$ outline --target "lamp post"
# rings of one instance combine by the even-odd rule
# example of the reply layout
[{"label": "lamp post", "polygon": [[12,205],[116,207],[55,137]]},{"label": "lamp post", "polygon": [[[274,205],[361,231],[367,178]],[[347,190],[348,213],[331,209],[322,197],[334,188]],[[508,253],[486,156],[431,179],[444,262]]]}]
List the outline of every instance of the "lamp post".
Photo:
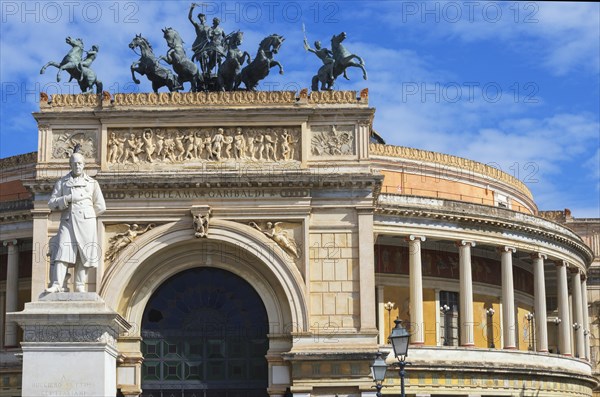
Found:
[{"label": "lamp post", "polygon": [[495,311],[494,309],[490,307],[491,308],[486,309],[486,315],[490,318],[491,334],[491,341],[490,348],[495,348],[494,340],[494,336],[493,317],[494,313],[495,315]]},{"label": "lamp post", "polygon": [[556,317],[553,321],[556,326],[556,346],[557,354],[560,354],[560,348],[559,346],[560,342],[559,329],[559,325],[562,321],[560,318]]},{"label": "lamp post", "polygon": [[448,321],[448,317],[447,313],[450,311],[450,307],[446,304],[445,304],[440,307],[440,310],[444,317],[443,316],[444,330],[444,346],[448,346]]},{"label": "lamp post", "polygon": [[534,314],[530,312],[528,312],[525,316],[528,322],[529,336],[528,338],[529,342],[528,350],[532,351],[534,350],[533,341],[534,340],[533,335],[534,330],[532,327],[532,322],[534,318]]},{"label": "lamp post", "polygon": [[[581,324],[575,322],[572,326],[575,332],[575,333],[581,328]],[[577,349],[577,344],[575,344],[575,349],[576,349],[575,353],[575,357],[578,358],[579,358],[579,351]]]},{"label": "lamp post", "polygon": [[405,360],[407,355],[408,348],[409,346],[410,334],[401,324],[402,321],[397,318],[394,322],[395,322],[395,326],[390,335],[389,338],[391,342],[395,357],[399,360],[398,367],[399,365],[399,372],[401,380],[401,397],[405,397],[405,373],[404,369],[407,364]]},{"label": "lamp post", "polygon": [[376,396],[378,397],[382,397],[381,390],[383,387],[382,383],[383,383],[387,369],[387,365],[382,357],[382,353],[378,351],[375,360],[371,365],[371,375],[373,379],[376,383],[376,391],[377,389]]},{"label": "lamp post", "polygon": [[388,311],[388,321],[389,329],[391,329],[391,310],[394,309],[396,303],[389,301],[384,304],[384,309]]}]

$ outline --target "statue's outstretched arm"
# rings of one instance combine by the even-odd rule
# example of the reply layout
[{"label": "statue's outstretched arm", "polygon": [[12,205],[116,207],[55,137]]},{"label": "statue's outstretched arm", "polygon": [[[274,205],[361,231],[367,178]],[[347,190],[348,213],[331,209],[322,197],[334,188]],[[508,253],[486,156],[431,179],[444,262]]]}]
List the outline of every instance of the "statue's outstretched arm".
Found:
[{"label": "statue's outstretched arm", "polygon": [[196,4],[194,3],[192,3],[192,4],[189,11],[188,16],[189,21],[190,21],[196,28],[197,24],[193,19],[193,11]]}]

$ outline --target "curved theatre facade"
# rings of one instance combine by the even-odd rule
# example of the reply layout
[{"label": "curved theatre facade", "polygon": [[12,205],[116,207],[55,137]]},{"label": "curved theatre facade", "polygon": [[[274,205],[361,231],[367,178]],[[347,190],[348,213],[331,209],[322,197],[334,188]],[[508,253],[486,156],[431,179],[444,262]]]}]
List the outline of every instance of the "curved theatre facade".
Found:
[{"label": "curved theatre facade", "polygon": [[[55,180],[68,172],[68,157],[77,143],[86,158],[86,171],[100,183],[108,208],[97,222],[104,262],[89,278],[88,291],[95,292],[114,314],[121,330],[106,342],[114,351],[116,390],[125,396],[369,396],[374,395],[369,367],[378,351],[391,351],[387,340],[392,320],[399,316],[411,331],[406,386],[408,396],[590,396],[596,384],[591,368],[586,276],[594,254],[572,230],[541,217],[530,192],[522,182],[487,165],[444,154],[374,143],[372,125],[375,110],[369,106],[367,91],[356,92],[249,92],[45,96],[34,116],[39,126],[38,156],[3,160],[3,187],[11,191],[2,198],[1,224],[7,270],[3,308],[12,313],[42,300],[50,268],[46,253],[50,237],[57,233],[60,216],[49,211],[47,202]],[[36,342],[34,335],[19,330],[9,317],[4,323],[4,358]],[[11,358],[4,367],[4,393],[20,389],[21,363]],[[399,375],[390,368],[383,393],[400,395]],[[65,379],[39,388],[64,387]]]}]

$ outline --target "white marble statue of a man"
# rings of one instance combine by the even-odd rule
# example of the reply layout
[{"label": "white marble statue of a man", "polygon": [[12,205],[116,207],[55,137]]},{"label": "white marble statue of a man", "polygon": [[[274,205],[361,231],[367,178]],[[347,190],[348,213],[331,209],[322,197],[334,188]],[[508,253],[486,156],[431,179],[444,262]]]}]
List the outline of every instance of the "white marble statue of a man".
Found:
[{"label": "white marble statue of a man", "polygon": [[104,212],[106,208],[104,199],[98,182],[83,172],[85,164],[84,157],[79,153],[74,153],[70,158],[70,164],[71,172],[64,176],[56,182],[48,204],[51,210],[62,211],[60,224],[56,240],[56,248],[52,253],[52,259],[54,263],[54,270],[51,275],[51,286],[45,290],[49,292],[62,292],[68,265],[75,265],[75,292],[86,292],[87,273],[89,268],[97,267],[102,257],[102,251],[97,236],[97,216]]}]

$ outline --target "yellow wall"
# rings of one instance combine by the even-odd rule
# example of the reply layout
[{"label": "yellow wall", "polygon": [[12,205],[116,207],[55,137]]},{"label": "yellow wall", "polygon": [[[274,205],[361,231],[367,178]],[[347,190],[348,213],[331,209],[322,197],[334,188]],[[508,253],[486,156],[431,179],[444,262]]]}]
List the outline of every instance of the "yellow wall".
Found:
[{"label": "yellow wall", "polygon": [[[474,294],[473,298],[474,318],[474,342],[476,347],[481,348],[490,348],[492,338],[496,348],[501,348],[500,338],[501,332],[500,324],[499,323],[500,305],[498,301],[498,297],[478,294]],[[491,318],[487,316],[486,311],[489,307],[494,309],[495,313]]]},{"label": "yellow wall", "polygon": [[388,317],[388,311],[384,309],[384,334],[386,337],[390,334],[391,330],[394,326],[394,320],[398,317],[405,322],[409,322],[409,288],[401,287],[386,286],[384,289],[384,302],[391,302],[395,303],[395,307],[390,311]]},{"label": "yellow wall", "polygon": [[424,325],[424,329],[425,345],[432,346],[436,346],[437,342],[437,334],[439,325],[436,322],[436,313],[438,309],[435,299],[435,289],[423,289],[423,299]]},{"label": "yellow wall", "polygon": [[[396,304],[394,308],[390,312],[389,318],[388,311],[384,309],[384,334],[387,338],[391,331],[390,324],[393,329],[394,325],[394,319],[398,316],[402,321],[410,322],[409,309],[410,296],[409,295],[409,288],[401,287],[386,286],[384,289],[384,302],[392,301]],[[435,290],[431,289],[423,289],[423,295],[424,327],[425,345],[435,346],[437,341],[436,334],[437,333],[436,314],[437,306],[435,300]]]},{"label": "yellow wall", "polygon": [[[529,347],[529,342],[530,338],[529,334],[530,330],[529,323],[526,318],[527,313],[533,312],[533,307],[521,304],[518,305],[516,324],[518,328],[517,339],[518,339],[517,344],[519,350],[527,351]],[[532,320],[531,324],[531,328],[534,328],[534,323]],[[532,348],[535,343],[532,338]]]}]

